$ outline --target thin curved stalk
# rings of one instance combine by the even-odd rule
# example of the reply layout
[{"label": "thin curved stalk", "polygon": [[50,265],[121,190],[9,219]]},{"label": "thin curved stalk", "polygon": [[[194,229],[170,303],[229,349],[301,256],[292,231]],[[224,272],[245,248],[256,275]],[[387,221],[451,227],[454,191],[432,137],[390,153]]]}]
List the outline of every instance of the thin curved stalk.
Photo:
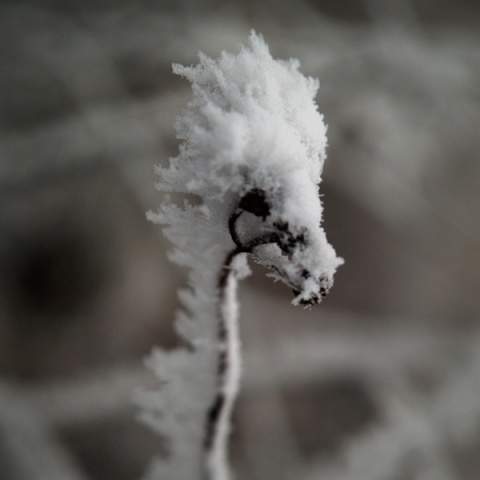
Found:
[{"label": "thin curved stalk", "polygon": [[226,480],[230,478],[228,463],[228,441],[232,413],[239,389],[241,374],[241,353],[238,321],[237,282],[232,263],[239,252],[237,248],[227,256],[219,276],[218,287],[219,292],[218,315],[218,339],[217,392],[213,402],[207,413],[205,441],[206,462],[205,467],[205,480]]}]

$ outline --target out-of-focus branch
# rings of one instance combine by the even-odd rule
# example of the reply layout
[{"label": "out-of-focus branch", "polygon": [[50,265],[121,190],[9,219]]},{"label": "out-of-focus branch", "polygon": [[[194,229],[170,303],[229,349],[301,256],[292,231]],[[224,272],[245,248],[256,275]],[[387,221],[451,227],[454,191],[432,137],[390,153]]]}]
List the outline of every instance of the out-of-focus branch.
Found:
[{"label": "out-of-focus branch", "polygon": [[0,454],[1,476],[2,480],[88,480],[88,478],[75,463],[69,452],[57,441],[52,433],[49,423],[44,421],[42,415],[29,405],[16,397],[3,386],[0,390]]}]

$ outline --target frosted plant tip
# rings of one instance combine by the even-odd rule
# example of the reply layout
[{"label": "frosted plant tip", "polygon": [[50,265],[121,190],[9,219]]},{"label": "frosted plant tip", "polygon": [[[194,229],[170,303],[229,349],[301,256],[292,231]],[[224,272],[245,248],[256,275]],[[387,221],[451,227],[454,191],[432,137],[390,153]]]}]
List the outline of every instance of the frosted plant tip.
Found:
[{"label": "frosted plant tip", "polygon": [[174,72],[188,79],[192,83],[193,98],[184,112],[176,119],[176,133],[181,142],[179,155],[171,159],[169,169],[160,169],[163,189],[198,195],[203,203],[203,212],[209,211],[208,219],[213,232],[224,231],[235,253],[249,253],[257,262],[270,268],[273,276],[289,285],[295,293],[294,304],[312,305],[321,301],[331,288],[335,271],[342,262],[328,242],[321,224],[322,206],[319,196],[319,186],[326,154],[326,126],[314,100],[319,86],[318,80],[300,73],[298,60],[274,60],[262,37],[252,32],[247,43],[235,54],[223,52],[216,59],[200,53],[198,64],[191,66],[174,65]]}]

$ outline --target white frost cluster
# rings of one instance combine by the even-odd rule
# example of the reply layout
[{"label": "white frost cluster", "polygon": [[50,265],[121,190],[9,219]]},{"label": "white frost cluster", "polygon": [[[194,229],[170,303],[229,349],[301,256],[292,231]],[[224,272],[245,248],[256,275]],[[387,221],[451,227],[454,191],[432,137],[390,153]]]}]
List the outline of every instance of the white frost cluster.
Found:
[{"label": "white frost cluster", "polygon": [[[168,169],[159,169],[162,190],[187,192],[201,197],[203,204],[202,212],[211,212],[210,228],[223,230],[227,225],[228,218],[237,207],[240,198],[251,191],[262,191],[269,209],[269,216],[260,227],[264,231],[281,229],[283,248],[273,243],[257,248],[252,252],[257,261],[273,268],[273,275],[289,284],[298,293],[294,303],[315,303],[320,300],[319,289],[326,293],[332,285],[334,271],[342,262],[328,243],[321,227],[322,211],[318,188],[325,158],[326,140],[326,126],[314,100],[318,87],[318,81],[299,72],[298,60],[281,61],[273,59],[263,38],[252,32],[247,47],[242,46],[238,54],[222,53],[217,60],[201,54],[199,64],[188,67],[174,64],[174,72],[187,78],[192,83],[193,99],[184,113],[178,117],[176,124],[177,135],[181,142],[179,155],[172,159]],[[294,248],[295,239],[300,239],[299,248]],[[248,223],[242,227],[248,230]]]},{"label": "white frost cluster", "polygon": [[[270,267],[273,276],[286,282],[295,292],[294,304],[317,304],[330,288],[335,270],[342,262],[328,243],[321,227],[322,208],[318,188],[325,156],[326,127],[314,101],[319,82],[300,73],[298,60],[278,61],[273,59],[263,39],[252,32],[247,46],[242,46],[238,54],[223,53],[217,60],[201,54],[199,65],[188,67],[174,65],[174,71],[192,82],[193,99],[176,121],[177,136],[181,140],[179,156],[171,159],[168,168],[158,168],[161,190],[193,195],[201,200],[199,205],[192,205],[186,201],[181,208],[167,198],[156,214],[150,213],[149,219],[164,225],[164,232],[174,245],[171,260],[190,268],[189,288],[179,293],[184,309],[177,315],[176,327],[187,346],[172,353],[157,351],[149,358],[150,365],[162,382],[161,392],[143,395],[144,419],[169,440],[169,459],[156,462],[148,479],[198,480],[199,467],[205,461],[205,417],[218,395],[223,396],[224,405],[231,405],[235,398],[240,365],[237,345],[220,345],[231,340],[219,338],[219,304],[222,300],[218,281],[227,268],[232,270],[236,279],[248,273],[244,258],[249,252],[256,261]],[[219,373],[219,352],[223,349],[227,352],[228,364],[224,373]],[[236,308],[233,289],[229,310],[233,320]],[[228,433],[227,418],[220,427]],[[221,479],[229,477],[226,472],[214,476]],[[219,457],[225,453],[220,446]]]}]

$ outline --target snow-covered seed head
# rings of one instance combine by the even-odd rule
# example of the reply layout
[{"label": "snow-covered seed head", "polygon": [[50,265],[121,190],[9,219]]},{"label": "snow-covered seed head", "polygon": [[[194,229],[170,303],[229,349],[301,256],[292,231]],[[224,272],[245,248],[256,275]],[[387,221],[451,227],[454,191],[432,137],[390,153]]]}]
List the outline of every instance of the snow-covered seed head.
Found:
[{"label": "snow-covered seed head", "polygon": [[185,77],[192,83],[193,99],[186,110],[177,118],[176,131],[181,142],[179,156],[170,160],[170,167],[161,171],[163,189],[171,191],[182,191],[201,196],[203,207],[213,214],[209,217],[216,235],[220,229],[227,227],[237,250],[251,253],[255,260],[271,269],[271,275],[287,283],[295,293],[294,303],[309,305],[319,302],[331,287],[336,268],[342,263],[329,243],[321,226],[322,207],[318,191],[325,157],[326,141],[326,127],[314,99],[319,86],[318,81],[299,72],[299,62],[295,60],[282,61],[273,59],[262,37],[252,32],[248,44],[236,54],[223,53],[216,60],[200,53],[199,64],[189,67],[174,65],[174,72]]}]

